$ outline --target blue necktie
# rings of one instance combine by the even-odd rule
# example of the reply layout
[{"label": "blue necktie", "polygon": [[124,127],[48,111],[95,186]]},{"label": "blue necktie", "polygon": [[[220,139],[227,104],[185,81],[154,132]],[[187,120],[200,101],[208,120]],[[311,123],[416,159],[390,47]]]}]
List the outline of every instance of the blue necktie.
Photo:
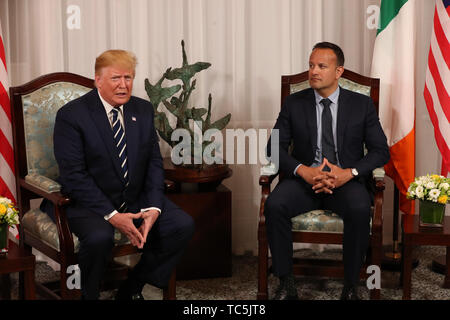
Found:
[{"label": "blue necktie", "polygon": [[[123,129],[120,121],[118,117],[118,109],[111,109],[112,117],[112,128],[115,144],[117,148],[119,160],[120,160],[121,170],[123,176],[126,182],[126,188],[129,184],[128,173],[127,154],[126,141],[125,133]],[[123,202],[118,210],[120,212],[125,212],[126,208],[125,202]]]},{"label": "blue necktie", "polygon": [[332,116],[330,106],[332,102],[327,98],[320,101],[320,102],[324,107],[322,114],[322,153],[323,157],[327,158],[330,163],[335,164],[338,162],[336,157],[334,140],[333,136],[332,121]]}]

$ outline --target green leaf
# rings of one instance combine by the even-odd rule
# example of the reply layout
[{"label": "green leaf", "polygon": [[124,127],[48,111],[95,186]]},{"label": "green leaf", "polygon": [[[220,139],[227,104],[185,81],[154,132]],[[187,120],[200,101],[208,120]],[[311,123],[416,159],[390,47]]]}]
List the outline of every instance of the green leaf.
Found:
[{"label": "green leaf", "polygon": [[210,125],[210,128],[221,130],[224,129],[229,122],[231,118],[231,114],[229,112],[229,114],[219,120],[215,121],[214,123]]}]

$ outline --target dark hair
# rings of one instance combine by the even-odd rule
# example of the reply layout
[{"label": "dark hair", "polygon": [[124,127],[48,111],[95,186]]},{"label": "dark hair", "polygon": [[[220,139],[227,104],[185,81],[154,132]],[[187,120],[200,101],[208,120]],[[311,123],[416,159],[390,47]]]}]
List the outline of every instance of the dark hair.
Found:
[{"label": "dark hair", "polygon": [[337,58],[337,65],[340,66],[344,66],[345,58],[344,59],[344,54],[341,48],[335,44],[328,42],[320,42],[316,44],[315,44],[313,48],[313,50],[316,49],[332,49],[335,54]]}]

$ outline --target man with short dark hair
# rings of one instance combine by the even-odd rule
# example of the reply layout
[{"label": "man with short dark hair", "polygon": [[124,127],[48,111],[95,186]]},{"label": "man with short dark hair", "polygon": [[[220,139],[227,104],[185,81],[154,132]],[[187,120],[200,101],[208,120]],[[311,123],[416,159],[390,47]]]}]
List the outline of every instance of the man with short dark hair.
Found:
[{"label": "man with short dark hair", "polygon": [[[373,169],[383,166],[389,159],[389,149],[372,100],[368,97],[339,87],[338,81],[344,70],[344,54],[337,45],[327,42],[322,42],[315,45],[309,58],[309,83],[311,88],[295,93],[287,97],[280,112],[274,128],[279,130],[279,147],[280,170],[284,172],[286,178],[279,183],[269,196],[265,204],[265,211],[267,234],[272,257],[274,275],[280,277],[280,282],[275,299],[299,299],[292,271],[292,225],[291,218],[301,213],[316,209],[328,209],[340,215],[344,222],[343,258],[345,276],[341,299],[358,299],[357,286],[360,271],[368,245],[370,212],[372,197],[365,185]],[[294,142],[292,153],[288,153],[290,142]],[[364,145],[369,151],[364,155]],[[267,148],[270,155],[270,140]]]},{"label": "man with short dark hair", "polygon": [[[118,229],[127,236],[131,243],[143,251],[141,258],[119,290],[116,299],[142,299],[141,290],[146,283],[162,288],[167,287],[170,276],[193,234],[194,226],[193,219],[164,196],[164,173],[157,135],[154,125],[154,113],[151,103],[131,95],[135,73],[136,59],[133,53],[122,50],[107,50],[96,59],[95,70],[95,89],[63,106],[57,113],[54,131],[54,152],[59,168],[62,192],[68,195],[72,200],[66,211],[70,229],[79,238],[80,244],[78,259],[81,272],[82,299],[98,299],[102,279],[114,245],[114,230]],[[42,209],[53,217],[53,205],[43,202]]]}]

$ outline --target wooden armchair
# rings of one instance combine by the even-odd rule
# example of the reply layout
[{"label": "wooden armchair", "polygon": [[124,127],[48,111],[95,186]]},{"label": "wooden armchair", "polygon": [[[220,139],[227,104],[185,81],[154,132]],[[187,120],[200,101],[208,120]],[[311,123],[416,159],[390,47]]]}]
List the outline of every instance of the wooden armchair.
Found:
[{"label": "wooden armchair", "polygon": [[[53,151],[53,129],[57,110],[68,102],[85,94],[94,87],[94,81],[76,74],[62,72],[44,75],[21,86],[10,87],[10,96],[12,111],[14,146],[16,169],[17,199],[20,215],[20,245],[30,251],[33,247],[59,264],[61,268],[59,283],[36,284],[39,293],[51,299],[72,299],[79,298],[81,294],[80,290],[74,289],[70,290],[67,285],[68,276],[72,275],[66,273],[67,267],[77,264],[77,254],[79,246],[79,242],[76,236],[70,232],[64,208],[70,203],[71,199],[61,193],[60,185],[55,181],[58,175],[58,168]],[[138,253],[137,248],[131,245],[125,236],[116,230],[115,237],[115,246],[113,250],[113,258]],[[31,209],[30,200],[37,198],[45,198],[51,201],[55,207],[56,224],[38,208]],[[106,277],[105,284],[117,285],[117,281],[126,277],[128,268],[112,261]],[[175,299],[176,293],[176,279],[174,271],[168,287],[164,292],[164,299]]]},{"label": "wooden armchair", "polygon": [[[343,220],[335,214],[322,210],[315,210],[307,213],[301,213],[292,219],[293,242],[302,243],[331,244],[343,244]],[[268,167],[269,174],[260,176],[259,183],[262,188],[262,193],[259,216],[258,237],[258,285],[257,300],[268,299],[268,274],[269,270],[268,243],[266,232],[264,209],[265,202],[271,191],[271,183],[279,174],[271,171]],[[384,183],[384,170],[380,168],[373,171],[373,181],[375,194],[371,219],[371,232],[368,253],[366,259],[366,264],[381,266],[382,252],[382,227],[383,223],[382,210]],[[309,275],[331,277],[344,277],[342,261],[320,259],[294,259],[293,271],[295,275]],[[371,95],[378,114],[379,88],[379,79],[365,77],[346,69],[338,82],[341,87],[367,95]],[[281,81],[281,106],[286,96],[309,87],[308,71],[299,74],[282,76]],[[372,299],[380,299],[380,289],[372,289],[370,295]],[[367,276],[365,268],[361,268],[361,277]],[[280,173],[279,179],[283,178]]]}]

